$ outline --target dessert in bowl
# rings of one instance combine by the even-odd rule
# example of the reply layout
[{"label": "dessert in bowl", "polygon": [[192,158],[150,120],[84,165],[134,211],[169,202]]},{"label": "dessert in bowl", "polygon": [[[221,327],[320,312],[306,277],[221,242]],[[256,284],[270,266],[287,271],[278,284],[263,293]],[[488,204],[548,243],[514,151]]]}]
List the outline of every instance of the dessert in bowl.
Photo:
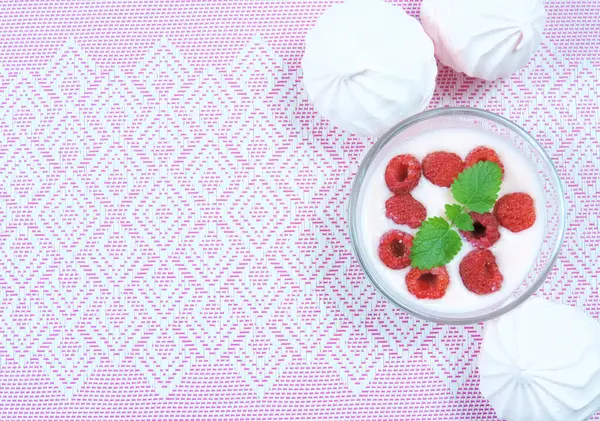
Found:
[{"label": "dessert in bowl", "polygon": [[501,117],[482,110],[463,108],[445,108],[425,112],[407,119],[382,136],[365,157],[354,182],[350,203],[350,228],[353,246],[367,277],[392,302],[418,317],[437,322],[459,324],[474,323],[496,317],[519,305],[539,287],[550,271],[558,254],[564,233],[565,207],[561,183],[549,157],[536,141],[520,127]]}]

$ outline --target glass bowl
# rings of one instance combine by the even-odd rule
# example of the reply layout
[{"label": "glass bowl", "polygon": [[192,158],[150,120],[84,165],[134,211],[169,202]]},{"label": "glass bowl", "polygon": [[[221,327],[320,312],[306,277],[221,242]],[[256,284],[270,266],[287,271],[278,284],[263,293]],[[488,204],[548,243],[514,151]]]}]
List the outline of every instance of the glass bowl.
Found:
[{"label": "glass bowl", "polygon": [[[562,185],[555,168],[548,155],[530,134],[514,123],[498,115],[483,110],[470,108],[441,108],[420,113],[398,124],[382,136],[368,152],[361,165],[353,183],[349,209],[350,234],[353,248],[367,277],[382,294],[391,302],[414,316],[430,321],[449,324],[473,324],[497,317],[517,307],[535,292],[546,279],[558,256],[565,232],[566,208]],[[390,157],[391,150],[399,143],[425,132],[443,128],[475,128],[495,133],[521,151],[533,164],[535,170],[540,177],[545,194],[545,205],[540,207],[546,210],[546,226],[544,239],[536,259],[527,276],[506,300],[489,307],[463,313],[441,314],[422,305],[418,306],[398,294],[393,294],[367,256],[361,230],[361,200],[364,194],[363,183],[377,163],[377,156]]]}]

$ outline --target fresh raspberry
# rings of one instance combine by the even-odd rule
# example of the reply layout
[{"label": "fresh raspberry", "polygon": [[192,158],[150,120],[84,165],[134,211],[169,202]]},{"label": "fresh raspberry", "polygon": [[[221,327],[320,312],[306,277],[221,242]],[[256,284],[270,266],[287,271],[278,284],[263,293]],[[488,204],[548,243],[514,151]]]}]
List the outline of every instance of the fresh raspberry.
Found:
[{"label": "fresh raspberry", "polygon": [[467,241],[477,248],[488,248],[495,244],[500,239],[500,234],[498,221],[492,213],[482,213],[471,212],[470,215],[472,217],[474,230],[472,231],[460,231]]},{"label": "fresh raspberry", "polygon": [[423,175],[433,184],[444,187],[450,187],[453,182],[464,168],[464,164],[461,158],[457,154],[446,152],[434,152],[429,154],[423,159],[422,166]]},{"label": "fresh raspberry", "polygon": [[421,174],[421,166],[418,160],[414,156],[406,154],[408,155],[399,155],[391,159],[386,168],[385,175],[385,180],[388,187],[395,194],[407,193],[411,191],[416,187],[420,180]]},{"label": "fresh raspberry", "polygon": [[498,268],[495,257],[491,251],[487,249],[477,249],[470,252],[464,257],[459,266],[459,272],[465,287],[476,294],[481,295],[489,294],[499,290],[503,281],[503,277]]},{"label": "fresh raspberry", "polygon": [[410,257],[410,252],[413,242],[413,236],[407,233],[397,230],[392,230],[388,232],[381,238],[378,250],[379,256],[383,263],[391,269],[402,269],[407,267],[411,264]]},{"label": "fresh raspberry", "polygon": [[483,146],[479,146],[472,150],[467,156],[465,160],[465,168],[470,167],[479,162],[486,161],[496,163],[500,168],[504,175],[504,167],[497,153],[493,149]]},{"label": "fresh raspberry", "polygon": [[531,196],[525,193],[511,193],[500,198],[496,203],[494,207],[494,214],[500,225],[513,232],[519,232],[529,228],[536,222],[536,216],[534,202]]},{"label": "fresh raspberry", "polygon": [[406,276],[406,284],[409,292],[419,299],[437,299],[442,298],[445,294],[449,284],[449,276],[445,267],[439,267],[428,270],[422,270],[415,268],[410,271]]},{"label": "fresh raspberry", "polygon": [[405,224],[412,228],[418,228],[425,219],[426,217],[426,208],[409,194],[405,193],[406,194],[395,195],[386,201],[386,216],[397,224]]}]

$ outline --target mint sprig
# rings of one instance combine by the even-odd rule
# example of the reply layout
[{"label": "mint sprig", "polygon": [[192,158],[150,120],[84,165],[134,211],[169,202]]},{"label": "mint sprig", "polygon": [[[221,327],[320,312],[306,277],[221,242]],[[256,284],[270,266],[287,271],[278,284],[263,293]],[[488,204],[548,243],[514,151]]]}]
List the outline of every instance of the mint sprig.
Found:
[{"label": "mint sprig", "polygon": [[497,199],[502,180],[502,171],[497,164],[487,161],[482,161],[462,171],[452,185],[451,190],[454,198],[459,204],[445,204],[446,221],[443,217],[431,217],[424,221],[414,237],[411,253],[411,265],[416,268],[425,270],[446,265],[457,255],[462,246],[462,241],[458,233],[451,228],[455,227],[461,230],[470,231],[474,229],[470,211],[481,213],[489,212],[493,207]]},{"label": "mint sprig", "polygon": [[502,172],[499,166],[492,162],[486,161],[482,161],[462,171],[452,185],[451,190],[455,200],[472,211],[480,213],[489,212],[492,208],[497,199],[502,179]]},{"label": "mint sprig", "polygon": [[411,265],[422,270],[428,270],[434,267],[442,266],[453,259],[460,250],[462,245],[461,239],[459,235],[446,220],[440,217],[431,217],[423,222],[413,241],[413,245],[411,249]]},{"label": "mint sprig", "polygon": [[446,204],[445,207],[447,219],[460,230],[469,231],[474,231],[473,221],[470,215],[466,211],[465,207],[457,204],[451,204],[453,205]]}]

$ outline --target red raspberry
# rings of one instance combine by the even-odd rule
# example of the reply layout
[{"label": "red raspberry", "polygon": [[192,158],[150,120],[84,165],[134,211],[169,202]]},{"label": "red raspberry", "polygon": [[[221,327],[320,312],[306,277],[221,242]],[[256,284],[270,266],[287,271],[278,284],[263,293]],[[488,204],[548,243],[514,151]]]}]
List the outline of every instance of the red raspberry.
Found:
[{"label": "red raspberry", "polygon": [[406,276],[406,282],[409,292],[419,299],[437,299],[442,298],[445,294],[449,284],[449,276],[445,267],[439,267],[428,270],[422,270],[415,268],[410,271]]},{"label": "red raspberry", "polygon": [[434,152],[427,155],[423,160],[422,165],[423,175],[433,184],[444,187],[450,187],[451,185],[458,175],[464,168],[464,164],[461,158],[457,154],[446,152]]},{"label": "red raspberry", "polygon": [[397,224],[405,224],[412,228],[418,228],[425,219],[426,217],[426,208],[409,194],[405,193],[406,194],[396,195],[386,201],[386,216]]},{"label": "red raspberry", "polygon": [[472,217],[474,229],[473,231],[460,231],[467,241],[477,248],[488,248],[495,244],[500,238],[499,226],[498,222],[492,213],[481,213],[471,212],[470,215]]},{"label": "red raspberry", "polygon": [[467,156],[465,160],[465,168],[470,167],[479,162],[486,161],[496,163],[500,168],[504,175],[504,167],[497,153],[493,149],[483,146],[479,146],[472,150]]},{"label": "red raspberry", "polygon": [[498,268],[495,257],[491,251],[487,249],[478,249],[470,252],[464,257],[459,266],[459,272],[465,287],[476,294],[481,295],[489,294],[499,290],[503,281],[503,277]]},{"label": "red raspberry", "polygon": [[408,267],[410,264],[410,252],[413,242],[413,236],[407,233],[397,230],[391,230],[382,236],[378,249],[379,257],[385,265],[392,269],[402,269]]},{"label": "red raspberry", "polygon": [[395,194],[407,193],[411,191],[416,187],[420,180],[421,174],[421,166],[418,160],[413,155],[399,155],[391,159],[386,168],[385,175],[385,180],[388,187]]},{"label": "red raspberry", "polygon": [[504,196],[497,201],[494,207],[494,214],[500,225],[513,232],[519,232],[529,228],[536,222],[536,215],[534,202],[531,196],[525,193],[512,193]]}]

